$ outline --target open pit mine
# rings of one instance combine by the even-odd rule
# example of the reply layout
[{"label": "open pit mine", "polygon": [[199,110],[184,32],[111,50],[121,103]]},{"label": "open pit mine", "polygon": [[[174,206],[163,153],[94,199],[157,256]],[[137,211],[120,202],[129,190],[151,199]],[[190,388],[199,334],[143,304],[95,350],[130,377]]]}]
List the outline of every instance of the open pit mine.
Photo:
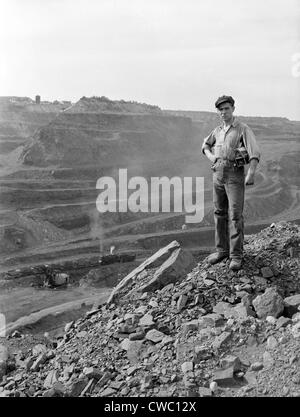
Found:
[{"label": "open pit mine", "polygon": [[[129,101],[112,101],[105,97],[83,97],[75,103],[64,101],[47,102],[38,97],[34,100],[27,97],[0,97],[0,396],[178,396],[184,395],[207,396],[271,396],[281,392],[280,383],[289,390],[286,395],[299,396],[299,305],[299,234],[300,122],[277,117],[238,117],[252,128],[260,146],[262,155],[254,186],[247,189],[245,204],[246,242],[245,268],[238,273],[230,273],[226,261],[210,269],[205,260],[214,245],[211,168],[209,162],[201,153],[202,140],[219,122],[217,116],[210,112],[162,110],[157,106]],[[126,170],[128,178],[140,177],[150,184],[152,177],[204,178],[204,212],[199,223],[186,223],[186,212],[177,212],[171,204],[170,211],[115,211],[99,212],[97,205],[99,178],[110,177],[118,183],[120,170]],[[280,362],[284,355],[289,364],[287,369]]]}]

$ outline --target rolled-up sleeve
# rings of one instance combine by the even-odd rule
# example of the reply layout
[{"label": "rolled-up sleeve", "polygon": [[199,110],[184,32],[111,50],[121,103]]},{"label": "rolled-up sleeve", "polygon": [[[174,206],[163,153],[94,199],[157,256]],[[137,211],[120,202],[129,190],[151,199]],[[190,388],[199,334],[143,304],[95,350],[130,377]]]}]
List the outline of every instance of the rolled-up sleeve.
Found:
[{"label": "rolled-up sleeve", "polygon": [[255,136],[253,132],[250,128],[249,126],[245,125],[244,129],[243,130],[244,144],[246,148],[249,155],[249,160],[254,159],[258,159],[256,160],[260,161],[260,151]]},{"label": "rolled-up sleeve", "polygon": [[214,130],[204,139],[201,150],[204,155],[206,149],[212,150],[211,149],[211,148],[214,144],[216,140],[215,137],[215,130]]}]

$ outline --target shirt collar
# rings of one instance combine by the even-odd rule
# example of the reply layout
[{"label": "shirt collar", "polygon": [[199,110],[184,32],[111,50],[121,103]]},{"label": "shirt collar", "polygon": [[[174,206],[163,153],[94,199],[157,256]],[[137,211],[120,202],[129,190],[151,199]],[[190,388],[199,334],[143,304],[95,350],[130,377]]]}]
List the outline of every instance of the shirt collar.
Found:
[{"label": "shirt collar", "polygon": [[[237,127],[239,121],[238,120],[236,116],[233,118],[233,120],[231,124],[232,127]],[[221,129],[223,128],[223,124],[222,124],[218,127]]]},{"label": "shirt collar", "polygon": [[233,119],[232,125],[233,127],[237,127],[238,121],[238,120],[235,116]]}]

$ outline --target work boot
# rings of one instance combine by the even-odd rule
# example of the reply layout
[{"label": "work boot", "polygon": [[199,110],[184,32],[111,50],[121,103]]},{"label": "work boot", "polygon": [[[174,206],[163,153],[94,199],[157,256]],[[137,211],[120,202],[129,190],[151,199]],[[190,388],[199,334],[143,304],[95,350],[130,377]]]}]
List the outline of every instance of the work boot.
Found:
[{"label": "work boot", "polygon": [[231,261],[229,267],[231,270],[236,271],[240,270],[242,265],[242,259],[231,259]]},{"label": "work boot", "polygon": [[207,262],[212,265],[216,264],[220,262],[224,259],[228,257],[229,255],[226,253],[218,252],[216,252],[212,254],[207,258]]}]

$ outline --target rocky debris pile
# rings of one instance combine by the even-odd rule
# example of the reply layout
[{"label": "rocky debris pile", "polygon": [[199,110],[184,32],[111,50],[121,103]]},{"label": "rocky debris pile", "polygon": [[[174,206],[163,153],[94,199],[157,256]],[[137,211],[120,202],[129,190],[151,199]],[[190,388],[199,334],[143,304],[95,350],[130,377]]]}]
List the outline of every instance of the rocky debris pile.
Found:
[{"label": "rocky debris pile", "polygon": [[[211,267],[204,262],[182,277],[182,271],[170,282],[153,279],[164,275],[157,274],[163,265],[174,272],[180,248],[177,242],[173,242],[151,257],[125,278],[116,288],[107,304],[103,306],[97,306],[83,318],[67,324],[64,333],[58,340],[41,343],[26,350],[18,349],[9,354],[5,347],[0,360],[3,377],[0,387],[0,396],[216,396],[300,396],[300,369],[299,365],[300,315],[299,260],[297,256],[299,244],[299,226],[286,223],[280,223],[271,226],[255,236],[250,236],[245,247],[246,255],[243,270],[236,273],[230,271],[228,261]],[[19,339],[9,338],[5,340],[7,346],[18,339],[20,347],[27,337],[18,333]],[[191,263],[180,263],[189,269]]]}]

